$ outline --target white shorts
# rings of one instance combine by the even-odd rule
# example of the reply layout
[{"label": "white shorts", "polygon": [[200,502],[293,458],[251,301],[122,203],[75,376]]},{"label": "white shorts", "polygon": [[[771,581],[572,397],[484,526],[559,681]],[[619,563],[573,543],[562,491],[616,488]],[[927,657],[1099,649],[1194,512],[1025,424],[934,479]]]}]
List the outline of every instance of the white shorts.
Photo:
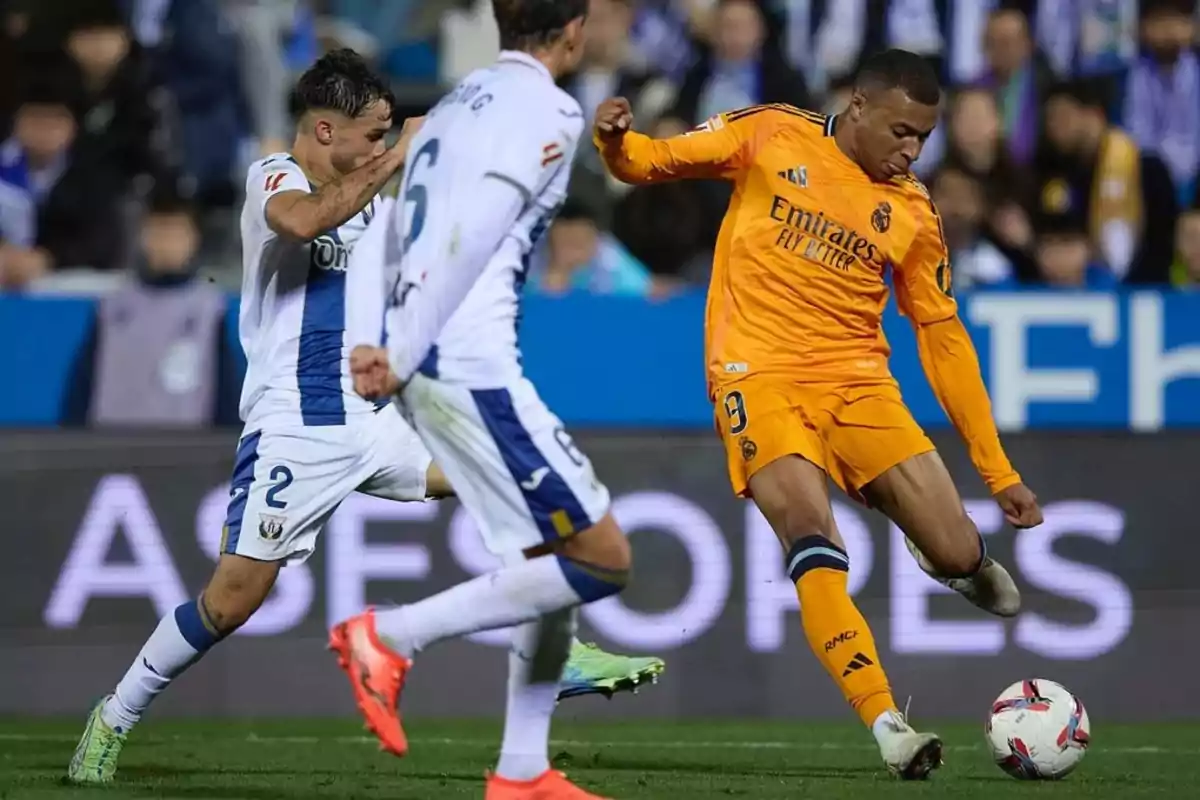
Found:
[{"label": "white shorts", "polygon": [[245,431],[238,444],[221,552],[267,561],[302,562],[312,554],[319,532],[343,500],[354,491],[398,501],[423,501],[426,497],[426,475],[432,457],[393,404],[369,415],[349,418],[346,425],[325,427],[281,426]]},{"label": "white shorts", "polygon": [[479,390],[446,383],[417,374],[401,393],[404,410],[461,501],[473,516],[490,551],[504,559],[516,552],[564,538],[592,527],[608,513],[611,495],[597,479],[590,461],[579,451],[559,420],[542,401],[530,381],[523,379],[507,388]]}]

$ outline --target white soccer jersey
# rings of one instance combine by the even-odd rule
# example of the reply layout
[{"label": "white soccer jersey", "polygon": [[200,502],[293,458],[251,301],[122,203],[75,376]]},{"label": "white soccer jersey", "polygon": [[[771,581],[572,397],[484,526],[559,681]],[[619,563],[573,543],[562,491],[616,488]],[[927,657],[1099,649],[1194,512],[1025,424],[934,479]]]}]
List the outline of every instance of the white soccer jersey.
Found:
[{"label": "white soccer jersey", "polygon": [[393,365],[402,380],[416,372],[450,383],[482,388],[509,384],[521,377],[517,340],[519,300],[530,264],[530,253],[551,223],[566,194],[570,169],[585,120],[577,102],[556,86],[547,68],[527,54],[505,51],[492,67],[472,72],[431,111],[409,150],[404,182],[386,239],[388,265],[401,265],[386,326]]},{"label": "white soccer jersey", "polygon": [[348,371],[348,350],[356,343],[347,341],[346,273],[351,249],[370,223],[379,201],[379,197],[340,227],[306,243],[280,236],[270,229],[265,218],[265,204],[275,193],[312,190],[298,163],[287,153],[277,153],[255,163],[249,169],[241,225],[244,270],[238,332],[248,363],[240,404],[240,414],[248,427],[266,421],[309,426],[342,426],[350,415],[371,413],[375,406],[354,394]]}]

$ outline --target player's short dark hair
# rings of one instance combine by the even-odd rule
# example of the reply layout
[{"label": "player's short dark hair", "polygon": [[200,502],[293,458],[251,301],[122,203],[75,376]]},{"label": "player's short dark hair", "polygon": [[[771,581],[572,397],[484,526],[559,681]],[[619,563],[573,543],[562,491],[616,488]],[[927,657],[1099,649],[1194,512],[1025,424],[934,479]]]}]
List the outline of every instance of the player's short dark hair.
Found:
[{"label": "player's short dark hair", "polygon": [[499,31],[501,48],[509,50],[531,51],[553,43],[561,37],[568,24],[576,19],[587,16],[589,0],[493,0],[493,10]]},{"label": "player's short dark hair", "polygon": [[889,49],[867,57],[856,75],[855,88],[866,91],[900,89],[913,100],[923,105],[934,106],[941,101],[941,87],[936,71],[925,58],[915,53],[899,49]]},{"label": "player's short dark hair", "polygon": [[363,57],[349,47],[331,51],[320,58],[301,76],[291,96],[290,105],[292,114],[297,117],[311,110],[335,111],[351,118],[360,117],[374,102],[382,100],[394,109],[396,104],[394,96],[386,81],[374,72]]}]

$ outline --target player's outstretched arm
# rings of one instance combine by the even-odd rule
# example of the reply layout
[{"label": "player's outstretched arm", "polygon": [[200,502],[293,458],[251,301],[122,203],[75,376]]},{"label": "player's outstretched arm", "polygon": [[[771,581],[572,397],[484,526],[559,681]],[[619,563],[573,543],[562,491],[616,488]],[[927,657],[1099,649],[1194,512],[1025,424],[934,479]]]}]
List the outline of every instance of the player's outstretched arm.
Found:
[{"label": "player's outstretched arm", "polygon": [[1041,523],[1042,516],[1035,497],[1012,466],[1001,443],[975,348],[966,329],[958,315],[952,289],[951,267],[941,234],[940,224],[927,201],[920,203],[918,222],[921,226],[908,255],[896,272],[896,298],[902,312],[914,325],[921,362],[928,380],[941,406],[966,442],[971,459],[1011,524],[1017,527],[1031,527]]},{"label": "player's outstretched arm", "polygon": [[1005,453],[993,418],[990,400],[983,380],[977,355],[969,335],[958,316],[954,315],[942,320],[923,324],[914,322],[920,358],[927,377],[939,402],[966,442],[970,457],[1011,524],[1019,528],[1034,527],[1043,521],[1035,495],[1024,484]]},{"label": "player's outstretched arm", "polygon": [[733,112],[716,116],[695,130],[683,135],[664,139],[654,139],[632,130],[634,120],[629,102],[623,98],[613,98],[602,103],[597,110],[593,132],[593,139],[608,169],[614,177],[628,184],[643,184],[690,178],[712,179],[733,177],[743,167],[750,139],[748,135],[756,122],[738,115],[746,112]]},{"label": "player's outstretched arm", "polygon": [[394,175],[403,168],[408,144],[419,129],[424,118],[406,119],[399,138],[395,144],[381,155],[353,171],[313,191],[283,191],[269,198],[265,206],[265,215],[268,225],[275,233],[307,242],[327,231],[335,229],[360,212]]}]

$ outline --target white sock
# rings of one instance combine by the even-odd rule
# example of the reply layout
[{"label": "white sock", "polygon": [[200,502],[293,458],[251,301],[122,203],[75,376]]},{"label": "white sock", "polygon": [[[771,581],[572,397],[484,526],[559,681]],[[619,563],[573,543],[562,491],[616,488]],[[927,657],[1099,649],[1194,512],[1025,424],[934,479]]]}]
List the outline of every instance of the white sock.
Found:
[{"label": "white sock", "polygon": [[889,710],[880,714],[875,720],[872,725],[872,732],[878,744],[882,747],[886,739],[896,735],[901,729],[898,724],[901,719],[897,711]]},{"label": "white sock", "polygon": [[[552,715],[557,702],[559,682],[528,683],[528,677],[535,651],[538,646],[539,628],[541,624],[567,624],[574,628],[573,615],[559,615],[524,624],[514,629],[509,658],[507,706],[503,741],[496,771],[499,776],[513,781],[531,781],[550,768],[548,749]],[[564,664],[569,652],[570,636],[560,639],[568,644],[561,654],[561,659]]]},{"label": "white sock", "polygon": [[164,690],[174,679],[202,656],[219,639],[201,621],[197,600],[181,606],[161,620],[102,709],[101,716],[105,724],[118,731],[127,732],[137,723],[154,698]]},{"label": "white sock", "polygon": [[544,614],[578,605],[583,601],[572,587],[554,556],[544,556],[508,566],[463,583],[413,604],[376,612],[377,631],[397,652],[410,657],[436,641],[482,631],[514,626],[533,621]]}]

